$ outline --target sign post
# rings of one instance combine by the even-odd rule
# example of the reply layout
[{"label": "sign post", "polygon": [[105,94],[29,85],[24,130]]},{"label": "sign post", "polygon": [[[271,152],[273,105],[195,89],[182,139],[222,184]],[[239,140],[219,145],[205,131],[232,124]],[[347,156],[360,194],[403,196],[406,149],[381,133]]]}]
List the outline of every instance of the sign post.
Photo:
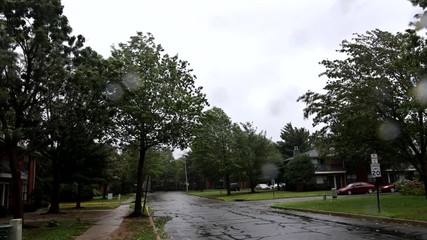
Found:
[{"label": "sign post", "polygon": [[378,213],[380,213],[380,206],[379,189],[379,179],[381,176],[381,170],[380,165],[378,162],[378,158],[377,154],[371,154],[371,176],[374,177],[375,177],[376,181],[377,202],[378,209]]}]

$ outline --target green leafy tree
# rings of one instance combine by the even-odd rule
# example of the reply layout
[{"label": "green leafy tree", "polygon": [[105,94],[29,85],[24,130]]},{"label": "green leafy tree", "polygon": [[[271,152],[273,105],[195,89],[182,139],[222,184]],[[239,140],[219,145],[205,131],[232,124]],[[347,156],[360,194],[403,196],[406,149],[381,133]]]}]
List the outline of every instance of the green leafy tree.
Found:
[{"label": "green leafy tree", "polygon": [[311,146],[310,139],[310,134],[308,130],[304,128],[293,127],[291,123],[288,123],[282,128],[280,136],[282,140],[277,142],[279,150],[282,154],[283,158],[285,159],[289,158],[293,156],[294,147],[298,147],[300,153],[302,153],[310,150]]},{"label": "green leafy tree", "polygon": [[[31,148],[36,149],[52,162],[52,183],[51,202],[49,213],[59,213],[60,176],[61,168],[65,161],[77,162],[80,159],[70,159],[69,156],[82,156],[86,153],[90,156],[90,151],[86,151],[85,146],[90,146],[94,141],[98,142],[102,142],[107,128],[111,126],[106,98],[103,92],[106,84],[103,74],[105,71],[105,66],[103,58],[98,54],[89,48],[80,49],[77,45],[81,46],[84,40],[82,37],[69,39],[76,42],[73,52],[73,56],[67,65],[68,71],[64,78],[53,86],[57,86],[57,91],[49,91],[46,95],[46,100],[44,104],[44,111],[42,120],[39,125],[33,126],[33,137],[30,143]],[[79,147],[83,142],[88,144],[78,148],[74,148],[73,151],[81,153],[70,155],[68,150],[74,145]]]},{"label": "green leafy tree", "polygon": [[381,158],[380,163],[388,163],[392,160],[412,164],[420,174],[425,185],[427,185],[427,157],[426,104],[425,91],[427,83],[425,79],[427,58],[426,39],[417,35],[412,31],[394,34],[378,30],[374,30],[363,34],[356,34],[354,39],[342,42],[340,52],[347,57],[340,60],[325,60],[321,62],[327,70],[321,75],[328,78],[325,88],[326,92],[322,94],[309,91],[298,99],[308,104],[303,113],[307,117],[314,114],[314,125],[323,125],[323,129],[316,135],[321,137],[328,148],[343,155],[353,156],[357,154],[367,162],[371,153],[377,152]]},{"label": "green leafy tree", "polygon": [[76,208],[81,208],[81,204],[83,192],[82,192],[85,187],[89,190],[89,198],[92,198],[91,184],[99,185],[108,178],[107,172],[108,162],[108,157],[113,154],[114,149],[107,145],[106,144],[96,143],[89,139],[81,138],[79,142],[73,141],[63,144],[61,153],[62,159],[61,167],[60,171],[62,179],[61,183],[76,184],[75,200],[76,204]]},{"label": "green leafy tree", "polygon": [[201,119],[201,125],[196,132],[195,138],[191,146],[191,158],[194,159],[196,167],[201,170],[204,176],[205,176],[212,181],[223,179],[227,190],[227,194],[231,196],[230,183],[230,177],[235,172],[236,168],[235,158],[233,158],[233,147],[235,140],[235,134],[239,127],[232,123],[230,119],[223,110],[217,107],[214,107],[206,111],[205,111]]},{"label": "green leafy tree", "polygon": [[427,5],[427,1],[425,0],[408,0],[415,6],[422,7],[423,11],[422,13],[415,14],[415,16],[414,16],[416,20],[415,21],[411,21],[409,25],[416,28],[415,29],[415,30],[419,30],[427,27],[425,24],[427,17],[426,9]]},{"label": "green leafy tree", "polygon": [[21,147],[26,147],[31,140],[38,137],[34,135],[34,126],[41,126],[42,120],[46,113],[44,108],[50,99],[50,93],[59,91],[60,82],[65,80],[69,56],[75,46],[75,40],[69,36],[71,29],[65,16],[62,15],[62,6],[59,0],[51,0],[43,1],[29,0],[27,1],[1,1],[0,6],[0,122],[1,139],[7,147],[12,178],[11,195],[13,199],[12,213],[14,218],[23,218],[22,191],[20,164],[16,157],[16,148]]},{"label": "green leafy tree", "polygon": [[243,174],[242,178],[250,180],[249,181],[252,193],[254,193],[256,184],[264,177],[262,173],[262,168],[265,164],[270,163],[276,164],[281,158],[276,146],[272,146],[273,144],[266,136],[265,131],[257,132],[256,128],[250,123],[242,123],[241,125],[242,129],[237,136],[234,153],[239,170]]},{"label": "green leafy tree", "polygon": [[302,154],[295,157],[289,161],[285,167],[285,175],[284,177],[290,185],[296,185],[298,190],[303,190],[305,184],[313,183],[314,173],[315,173],[314,166],[311,161],[311,159],[308,155]]},{"label": "green leafy tree", "polygon": [[170,188],[170,183],[174,182],[174,174],[176,171],[175,161],[173,155],[172,150],[167,148],[151,148],[147,153],[146,168],[145,175],[150,176],[152,189],[156,186],[164,186],[166,190],[169,184]]},{"label": "green leafy tree", "polygon": [[427,0],[409,0],[414,6],[418,6],[423,8],[423,9],[427,7]]},{"label": "green leafy tree", "polygon": [[138,33],[126,43],[120,43],[117,48],[113,48],[112,55],[109,59],[110,77],[117,81],[111,82],[107,96],[117,101],[117,113],[114,119],[117,125],[117,131],[118,137],[122,143],[138,142],[139,155],[136,198],[134,212],[130,215],[137,216],[142,215],[142,208],[141,203],[144,165],[147,151],[153,147],[167,146],[185,148],[193,138],[193,130],[198,122],[203,109],[207,104],[205,96],[201,91],[201,87],[195,87],[195,76],[191,74],[188,62],[179,60],[178,56],[171,56],[162,53],[164,48],[154,42],[154,37],[150,34]]}]

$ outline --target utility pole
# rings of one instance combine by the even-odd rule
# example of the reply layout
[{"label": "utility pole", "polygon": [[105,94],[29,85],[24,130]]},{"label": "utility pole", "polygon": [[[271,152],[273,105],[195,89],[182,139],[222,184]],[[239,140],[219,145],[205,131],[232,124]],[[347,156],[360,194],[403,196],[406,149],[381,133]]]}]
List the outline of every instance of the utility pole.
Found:
[{"label": "utility pole", "polygon": [[188,194],[189,190],[189,185],[188,187],[189,183],[188,183],[187,168],[186,161],[184,161],[184,165],[185,169],[184,168],[185,172],[185,179],[186,191]]}]

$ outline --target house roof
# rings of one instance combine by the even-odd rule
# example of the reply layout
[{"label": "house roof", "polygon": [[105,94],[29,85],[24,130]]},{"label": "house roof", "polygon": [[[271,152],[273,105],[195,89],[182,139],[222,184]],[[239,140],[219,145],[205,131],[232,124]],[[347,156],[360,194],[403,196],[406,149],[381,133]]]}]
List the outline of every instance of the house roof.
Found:
[{"label": "house roof", "polygon": [[[307,155],[312,158],[318,158],[319,156],[319,154],[317,150],[315,149],[313,149],[311,150],[300,154],[303,155]],[[283,160],[286,162],[291,160],[295,157],[292,157],[290,158]]]}]

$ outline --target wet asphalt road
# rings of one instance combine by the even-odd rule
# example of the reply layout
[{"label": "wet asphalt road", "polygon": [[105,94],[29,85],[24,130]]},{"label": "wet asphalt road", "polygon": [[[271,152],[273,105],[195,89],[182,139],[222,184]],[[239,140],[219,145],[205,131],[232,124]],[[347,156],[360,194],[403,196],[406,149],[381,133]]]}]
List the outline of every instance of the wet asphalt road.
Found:
[{"label": "wet asphalt road", "polygon": [[171,240],[198,239],[221,239],[225,240],[232,239],[266,240],[281,239],[305,239],[309,240],[322,239],[419,239],[427,239],[427,229],[393,224],[386,224],[340,217],[296,212],[286,212],[269,208],[272,203],[285,201],[281,200],[255,201],[249,202],[226,202],[187,195],[181,192],[160,192],[149,194],[148,203],[154,213],[154,217],[167,216],[173,218],[165,224],[165,230]]}]

